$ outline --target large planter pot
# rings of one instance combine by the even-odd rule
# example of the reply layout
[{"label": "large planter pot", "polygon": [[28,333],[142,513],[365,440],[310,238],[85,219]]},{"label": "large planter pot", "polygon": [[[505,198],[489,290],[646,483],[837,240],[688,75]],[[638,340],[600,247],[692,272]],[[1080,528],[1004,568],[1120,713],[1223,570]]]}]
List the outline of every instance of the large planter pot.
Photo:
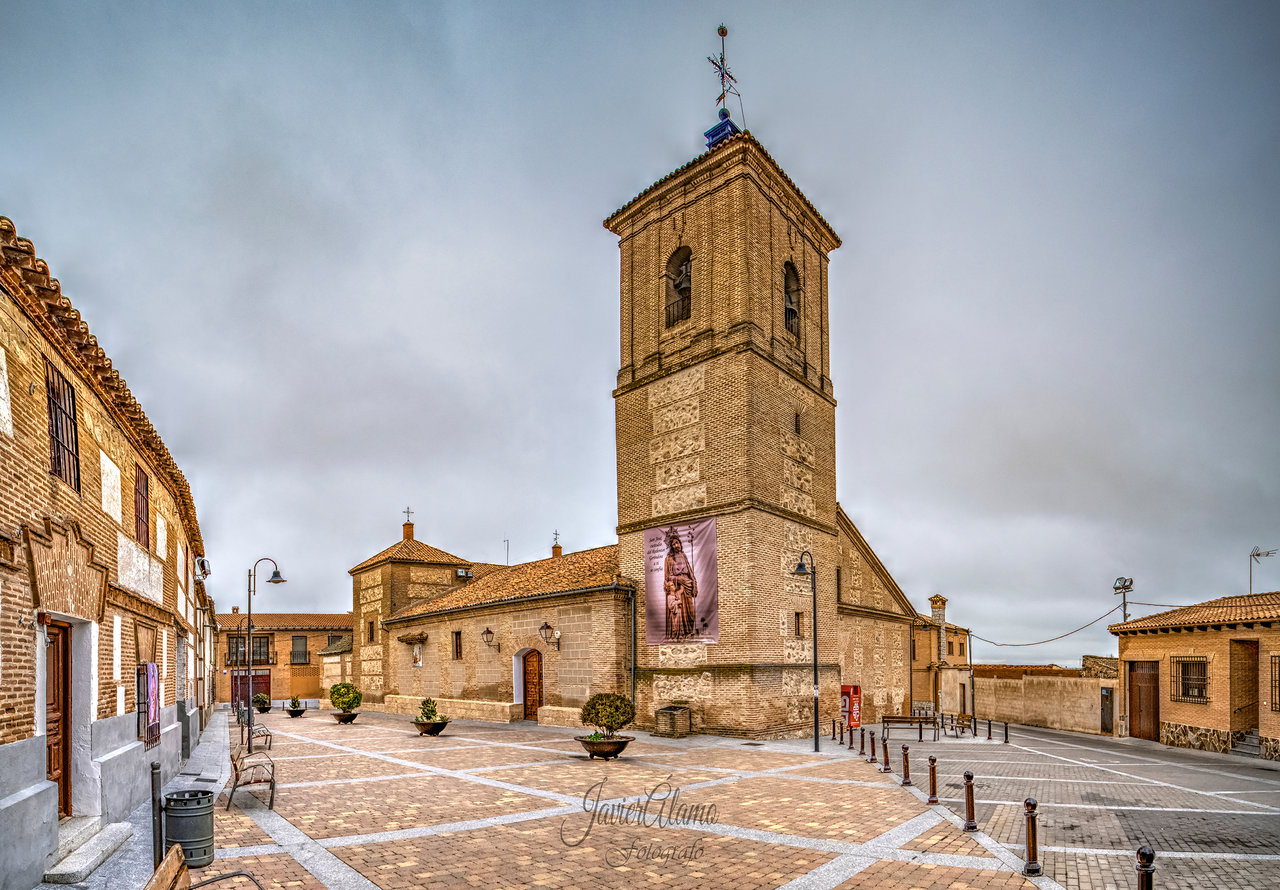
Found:
[{"label": "large planter pot", "polygon": [[420,735],[427,735],[434,736],[439,735],[448,724],[449,721],[426,721],[414,720],[413,723],[419,731]]},{"label": "large planter pot", "polygon": [[292,718],[297,718],[302,716],[306,712],[306,708],[300,708],[296,709],[292,708],[285,708],[286,713]]},{"label": "large planter pot", "polygon": [[600,758],[605,760],[616,759],[635,737],[618,736],[597,740],[591,740],[584,736],[574,737],[582,745],[589,755],[590,759]]},{"label": "large planter pot", "polygon": [[259,714],[264,714],[270,711],[272,706],[268,705],[263,706],[261,705],[254,705]]},{"label": "large planter pot", "polygon": [[348,724],[353,723],[358,715],[358,712],[338,712],[333,714],[336,721],[340,724]]}]

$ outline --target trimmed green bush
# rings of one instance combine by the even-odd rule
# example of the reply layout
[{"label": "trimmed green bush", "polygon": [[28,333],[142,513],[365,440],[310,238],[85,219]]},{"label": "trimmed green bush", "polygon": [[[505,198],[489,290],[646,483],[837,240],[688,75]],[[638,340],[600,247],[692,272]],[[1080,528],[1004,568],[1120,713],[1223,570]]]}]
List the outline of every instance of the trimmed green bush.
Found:
[{"label": "trimmed green bush", "polygon": [[632,722],[635,716],[634,704],[626,697],[615,693],[599,693],[589,698],[580,710],[580,719],[584,724],[598,727],[603,730],[605,738],[612,737],[616,732]]},{"label": "trimmed green bush", "polygon": [[252,700],[252,704],[257,707],[266,707],[270,706],[270,700],[267,694],[259,692],[253,695]]},{"label": "trimmed green bush", "polygon": [[299,697],[295,695],[290,699],[289,704],[289,708],[293,710],[298,710],[303,709]]},{"label": "trimmed green bush", "polygon": [[444,715],[438,714],[436,701],[432,698],[426,698],[422,700],[420,714],[415,718],[415,722],[425,722],[429,723],[442,722],[449,722],[450,718]]},{"label": "trimmed green bush", "polygon": [[332,686],[329,691],[329,698],[332,705],[344,713],[349,713],[359,706],[363,698],[362,692],[351,683],[340,683]]}]

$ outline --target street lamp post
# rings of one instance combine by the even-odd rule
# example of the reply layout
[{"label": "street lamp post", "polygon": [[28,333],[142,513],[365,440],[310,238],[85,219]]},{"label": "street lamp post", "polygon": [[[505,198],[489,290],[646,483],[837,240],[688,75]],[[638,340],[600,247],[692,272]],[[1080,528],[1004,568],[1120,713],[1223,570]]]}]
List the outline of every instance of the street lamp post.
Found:
[{"label": "street lamp post", "polygon": [[[817,605],[816,582],[816,568],[811,552],[804,550],[793,572],[797,576],[809,575],[811,582],[812,604],[813,696],[813,729],[814,751],[819,752],[819,687],[817,637]],[[805,557],[808,557],[808,564],[806,567]]]},{"label": "street lamp post", "polygon": [[248,714],[248,753],[253,754],[253,726],[254,722],[253,691],[252,616],[252,604],[256,586],[256,570],[259,564],[264,561],[272,562],[273,570],[271,577],[267,579],[267,583],[277,584],[285,582],[274,560],[268,557],[264,557],[257,560],[248,573],[248,600],[246,642],[249,706],[247,710]]},{"label": "street lamp post", "polygon": [[[1124,665],[1118,663],[1118,675],[1122,681],[1121,686],[1123,693],[1121,700],[1121,722],[1125,736],[1129,735],[1127,703],[1129,692],[1128,684],[1130,679],[1124,669]],[[1127,606],[1127,595],[1133,590],[1133,578],[1117,577],[1113,585],[1114,595],[1122,595],[1122,614],[1125,622],[1129,621],[1129,614]]]}]

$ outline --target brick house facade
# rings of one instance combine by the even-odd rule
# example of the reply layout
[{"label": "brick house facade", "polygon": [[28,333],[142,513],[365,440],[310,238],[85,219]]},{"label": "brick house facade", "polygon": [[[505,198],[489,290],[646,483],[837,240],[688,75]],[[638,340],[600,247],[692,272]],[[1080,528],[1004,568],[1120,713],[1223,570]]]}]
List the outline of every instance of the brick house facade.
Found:
[{"label": "brick house facade", "polygon": [[1222,753],[1235,749],[1256,752],[1265,759],[1280,760],[1280,591],[1243,596],[1229,596],[1113,625],[1108,629],[1119,638],[1119,695],[1122,711],[1116,734],[1158,740],[1164,744]]},{"label": "brick house facade", "polygon": [[[320,699],[328,684],[323,683],[321,652],[334,643],[351,636],[352,613],[254,613],[252,651],[246,641],[246,614],[234,606],[230,612],[218,615],[218,634],[215,659],[216,699],[219,703],[249,700],[253,693],[264,692],[275,704],[286,702],[294,696],[304,699]],[[248,679],[248,670],[253,670],[252,685]],[[252,669],[249,664],[250,653],[253,661]]]},{"label": "brick house facade", "polygon": [[945,621],[947,599],[938,593],[929,599],[931,610],[929,616],[920,615],[913,625],[911,651],[913,708],[945,714],[974,714],[974,693],[973,674],[969,651],[969,630]]},{"label": "brick house facade", "polygon": [[[7,840],[1,887],[29,887],[38,880],[57,846],[59,816],[100,816],[104,822],[122,819],[147,796],[149,761],[160,760],[166,779],[197,738],[210,705],[212,605],[203,587],[203,544],[188,483],[146,415],[28,240],[17,236],[12,222],[0,216],[0,836]],[[140,682],[135,668],[154,662],[156,721],[140,729],[138,691],[149,687],[145,668]]]}]

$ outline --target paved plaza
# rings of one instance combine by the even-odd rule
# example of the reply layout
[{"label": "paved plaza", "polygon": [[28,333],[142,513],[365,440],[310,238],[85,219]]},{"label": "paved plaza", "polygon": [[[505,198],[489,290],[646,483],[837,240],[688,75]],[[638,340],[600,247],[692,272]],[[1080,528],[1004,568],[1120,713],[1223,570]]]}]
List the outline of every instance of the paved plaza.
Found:
[{"label": "paved plaza", "polygon": [[[1137,887],[1133,851],[1144,842],[1157,850],[1157,888],[1274,888],[1280,885],[1280,771],[1245,761],[1125,741],[1013,727],[1010,743],[980,737],[919,742],[915,729],[894,728],[889,774],[825,737],[819,754],[804,739],[761,743],[701,736],[676,741],[639,734],[619,762],[589,761],[568,729],[456,721],[439,737],[420,737],[405,718],[365,712],[353,726],[338,726],[327,711],[292,720],[275,711],[263,720],[272,729],[279,784],[274,812],[266,808],[266,790],[238,791],[230,811],[223,791],[215,811],[217,859],[194,878],[243,869],[275,888],[310,888],[582,887],[885,888],[889,890]],[[227,746],[238,742],[238,730],[219,714],[200,748],[206,774],[224,777]],[[1022,877],[1025,830],[1022,801],[1030,795],[1040,802],[1039,838],[1044,878]],[[962,772],[974,771],[979,832],[964,833]],[[132,874],[149,866],[149,828],[142,819],[132,845]],[[122,864],[108,864],[87,887],[129,887]],[[939,806],[926,806],[929,753],[938,757]],[[910,745],[912,788],[900,787],[903,743]]]}]

